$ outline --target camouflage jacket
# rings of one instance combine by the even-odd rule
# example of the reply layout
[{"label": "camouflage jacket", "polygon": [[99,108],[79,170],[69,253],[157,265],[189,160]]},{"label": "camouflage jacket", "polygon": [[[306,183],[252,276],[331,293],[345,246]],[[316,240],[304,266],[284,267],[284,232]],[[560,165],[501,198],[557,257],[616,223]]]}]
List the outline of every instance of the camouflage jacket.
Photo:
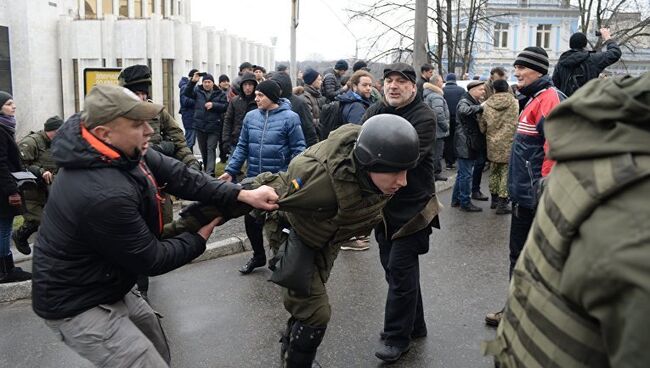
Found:
[{"label": "camouflage jacket", "polygon": [[26,168],[39,177],[46,171],[56,174],[58,170],[57,166],[51,155],[51,141],[43,130],[36,132],[32,132],[21,140],[18,144],[22,161]]},{"label": "camouflage jacket", "polygon": [[519,110],[517,101],[511,93],[507,92],[493,94],[485,103],[483,112],[479,119],[479,129],[486,135],[487,147],[487,153],[489,161],[497,163],[508,163],[513,140],[517,125]]},{"label": "camouflage jacket", "polygon": [[159,145],[163,142],[171,142],[174,146],[173,152],[164,152],[159,149],[157,149],[165,154],[172,153],[171,157],[174,157],[186,165],[198,165],[198,161],[196,158],[187,146],[183,131],[178,125],[172,116],[164,109],[156,118],[149,121],[149,123],[154,131],[149,143],[156,149],[155,145]]}]

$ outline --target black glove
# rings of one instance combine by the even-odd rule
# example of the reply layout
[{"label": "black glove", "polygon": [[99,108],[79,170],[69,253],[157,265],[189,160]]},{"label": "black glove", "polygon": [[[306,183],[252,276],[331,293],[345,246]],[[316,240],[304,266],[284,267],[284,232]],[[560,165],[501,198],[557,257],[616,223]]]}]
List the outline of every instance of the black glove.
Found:
[{"label": "black glove", "polygon": [[188,167],[198,171],[200,172],[201,170],[201,164],[197,161],[193,161],[187,165]]},{"label": "black glove", "polygon": [[167,156],[174,156],[175,150],[175,146],[173,142],[167,141],[162,141],[158,144],[156,144],[152,145],[152,148],[157,151]]}]

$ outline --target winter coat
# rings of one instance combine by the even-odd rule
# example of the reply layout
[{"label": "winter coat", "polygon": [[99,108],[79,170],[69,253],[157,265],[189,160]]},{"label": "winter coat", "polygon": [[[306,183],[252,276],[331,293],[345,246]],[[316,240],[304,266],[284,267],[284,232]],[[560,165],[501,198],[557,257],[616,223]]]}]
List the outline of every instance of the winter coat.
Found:
[{"label": "winter coat", "polygon": [[244,161],[247,161],[247,177],[252,177],[266,171],[273,173],[286,170],[291,159],[302,152],[306,147],[298,115],[291,111],[291,105],[287,99],[281,98],[279,102],[279,107],[272,110],[257,109],[246,114],[237,146],[231,156],[225,171],[234,177],[239,173]]},{"label": "winter coat", "polygon": [[488,161],[496,163],[508,163],[514,135],[516,130],[519,111],[518,102],[510,92],[501,92],[492,95],[486,102],[483,112],[479,120],[479,126],[481,131],[486,135]]},{"label": "winter coat", "polygon": [[[216,86],[209,92],[203,89],[202,85],[196,85],[196,82],[190,81],[184,91],[184,96],[195,99],[194,120],[194,129],[206,133],[218,133],[222,122],[222,116],[226,111],[228,106],[227,95]],[[206,109],[205,104],[212,101],[213,106],[210,110]]]},{"label": "winter coat", "polygon": [[281,97],[289,100],[291,106],[291,110],[299,115],[301,128],[303,133],[306,145],[308,147],[318,142],[318,138],[316,132],[313,121],[312,113],[310,112],[305,99],[302,97],[292,94],[293,89],[290,77],[285,73],[276,73],[271,79],[279,83],[282,91]]},{"label": "winter coat", "polygon": [[305,89],[304,98],[309,109],[312,115],[314,127],[318,132],[321,107],[323,106],[325,98],[322,95],[320,91],[315,89],[310,85],[307,85],[303,88]]},{"label": "winter coat", "polygon": [[466,92],[464,88],[457,85],[456,82],[447,82],[443,89],[444,94],[443,96],[447,103],[450,114],[450,123],[455,125],[456,117],[457,106],[460,100]]},{"label": "winter coat", "polygon": [[423,83],[423,95],[424,101],[436,114],[436,118],[437,122],[436,127],[436,139],[441,139],[449,136],[450,120],[450,113],[446,101],[443,97],[444,93],[442,89],[430,83]]},{"label": "winter coat", "polygon": [[370,101],[362,98],[360,95],[350,90],[345,93],[337,96],[336,100],[340,102],[339,110],[341,118],[340,125],[350,123],[360,125],[363,116],[366,110],[370,105]]},{"label": "winter coat", "polygon": [[[162,110],[159,115],[148,121],[154,131],[149,142],[150,148],[162,152],[168,156],[173,157],[187,165],[190,165],[196,168],[200,167],[198,161],[191,151],[187,146],[184,134],[172,116],[168,113],[166,109]],[[169,142],[173,144],[169,153],[163,147],[162,142]]]},{"label": "winter coat", "polygon": [[479,114],[483,112],[483,107],[467,91],[457,105],[456,120],[456,129],[454,139],[455,152],[458,158],[473,160],[477,158],[478,153],[486,148],[485,135],[481,133],[478,122]]},{"label": "winter coat", "polygon": [[327,99],[327,102],[333,102],[336,96],[342,93],[341,77],[338,75],[334,69],[330,69],[325,71],[321,88],[321,92],[323,96]]},{"label": "winter coat", "polygon": [[622,53],[620,48],[615,41],[610,40],[605,43],[607,50],[604,52],[590,52],[583,50],[578,50],[572,49],[565,52],[561,55],[555,68],[552,78],[554,86],[569,96],[570,94],[568,88],[570,86],[563,85],[571,73],[582,64],[586,66],[587,75],[582,77],[582,71],[576,71],[574,75],[580,74],[581,76],[576,78],[579,86],[586,84],[590,80],[598,78],[601,72],[610,65],[616,63],[621,57]]},{"label": "winter coat", "polygon": [[246,114],[258,108],[253,94],[249,97],[235,96],[230,102],[224,118],[224,122],[222,135],[223,149],[227,152],[231,152],[238,142],[243,121]]},{"label": "winter coat", "polygon": [[18,144],[22,162],[27,168],[31,172],[38,178],[40,178],[44,172],[48,171],[53,174],[57,174],[58,168],[51,155],[51,141],[44,130],[36,132],[32,132],[21,140]]},{"label": "winter coat", "polygon": [[518,91],[529,98],[526,106],[519,116],[516,132],[513,143],[509,162],[508,185],[508,192],[513,202],[525,208],[534,209],[537,203],[537,184],[539,180],[550,172],[553,162],[546,157],[545,152],[544,121],[550,112],[566,97],[554,87],[548,75],[541,78]]},{"label": "winter coat", "polygon": [[179,82],[178,85],[180,92],[180,108],[179,113],[181,114],[183,126],[187,130],[193,129],[193,117],[194,113],[195,103],[194,99],[187,97],[184,93],[185,87],[189,84],[190,80],[186,77],[182,77]]},{"label": "winter coat", "polygon": [[10,206],[8,202],[8,197],[13,194],[19,193],[16,181],[11,173],[23,170],[18,147],[15,141],[15,132],[0,123],[0,218],[12,218],[20,213],[20,207]]},{"label": "winter coat", "polygon": [[389,202],[384,211],[384,216],[387,222],[393,227],[400,228],[416,217],[420,217],[425,223],[418,223],[411,233],[418,231],[426,227],[437,226],[437,206],[432,212],[430,201],[438,201],[435,197],[434,178],[433,150],[435,145],[436,136],[435,135],[436,117],[432,110],[420,100],[415,99],[407,105],[397,109],[386,104],[385,100],[374,104],[368,108],[363,118],[363,122],[375,115],[386,113],[400,116],[409,121],[415,129],[419,138],[419,156],[417,166],[407,172],[407,186],[400,189]]},{"label": "winter coat", "polygon": [[59,130],[52,144],[52,154],[60,168],[57,178],[52,187],[34,250],[32,287],[33,307],[36,314],[46,319],[60,319],[74,316],[101,304],[112,304],[122,299],[135,284],[138,275],[160,275],[182,266],[203,253],[206,241],[197,233],[186,233],[161,241],[162,219],[159,186],[164,186],[166,192],[187,199],[229,206],[234,204],[239,193],[238,187],[230,183],[216,180],[154,150],[148,150],[145,157],[131,158],[99,140],[81,126],[78,114],[70,118]]}]

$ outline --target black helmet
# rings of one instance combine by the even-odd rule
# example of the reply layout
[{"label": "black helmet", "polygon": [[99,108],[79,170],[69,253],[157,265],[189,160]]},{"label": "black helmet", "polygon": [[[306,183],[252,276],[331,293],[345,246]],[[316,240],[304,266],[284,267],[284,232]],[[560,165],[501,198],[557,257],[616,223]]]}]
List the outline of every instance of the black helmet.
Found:
[{"label": "black helmet", "polygon": [[150,89],[152,82],[151,72],[148,66],[144,65],[135,65],[124,68],[118,77],[119,85],[125,87],[134,92],[138,91],[150,93]]},{"label": "black helmet", "polygon": [[377,172],[394,172],[411,169],[416,166],[419,156],[419,141],[417,133],[411,124],[405,119],[399,116],[390,114],[381,114],[372,117],[363,124],[354,149],[354,156],[359,164],[368,171]]}]

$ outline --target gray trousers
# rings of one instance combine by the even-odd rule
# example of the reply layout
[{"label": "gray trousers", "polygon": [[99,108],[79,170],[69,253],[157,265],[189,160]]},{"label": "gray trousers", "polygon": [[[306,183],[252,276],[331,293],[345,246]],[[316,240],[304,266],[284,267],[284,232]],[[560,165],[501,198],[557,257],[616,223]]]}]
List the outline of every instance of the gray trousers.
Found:
[{"label": "gray trousers", "polygon": [[123,299],[113,304],[101,304],[91,309],[72,317],[58,320],[45,320],[46,324],[61,337],[65,344],[98,367],[169,367],[170,361],[170,353],[168,343],[157,314],[141,296],[138,291],[134,289],[125,295]]}]

